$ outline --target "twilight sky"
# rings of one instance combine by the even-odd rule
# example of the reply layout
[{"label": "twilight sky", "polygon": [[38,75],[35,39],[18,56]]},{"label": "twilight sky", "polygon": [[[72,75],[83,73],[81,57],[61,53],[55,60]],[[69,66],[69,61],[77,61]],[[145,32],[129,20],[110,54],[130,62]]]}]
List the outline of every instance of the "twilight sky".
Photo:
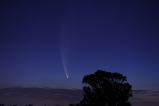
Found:
[{"label": "twilight sky", "polygon": [[[159,10],[158,3],[149,0],[144,2],[131,0],[63,0],[9,0],[1,0],[0,3],[0,59],[0,87],[20,86],[27,87],[44,87],[67,88],[81,88],[81,81],[84,75],[92,73],[98,69],[102,69],[114,72],[120,72],[128,77],[128,81],[132,84],[134,89],[159,89],[159,21]],[[67,79],[65,75],[66,70],[71,78]]]}]

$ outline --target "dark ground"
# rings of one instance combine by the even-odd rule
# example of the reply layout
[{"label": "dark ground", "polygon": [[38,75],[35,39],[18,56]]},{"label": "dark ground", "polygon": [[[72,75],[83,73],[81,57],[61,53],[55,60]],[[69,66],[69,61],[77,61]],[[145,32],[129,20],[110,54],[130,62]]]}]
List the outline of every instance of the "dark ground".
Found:
[{"label": "dark ground", "polygon": [[[2,88],[4,89],[0,89],[0,104],[4,104],[7,106],[8,106],[11,104],[16,104],[20,106],[24,106],[27,104],[32,104],[35,106],[43,106],[45,105],[50,106],[54,106],[58,105],[62,106],[66,106],[71,103],[78,103],[82,96],[82,92],[81,90],[73,89],[60,89],[42,88],[4,88],[6,89]],[[159,106],[159,91],[141,90],[135,90],[134,92],[134,96],[131,100],[132,106]]]}]

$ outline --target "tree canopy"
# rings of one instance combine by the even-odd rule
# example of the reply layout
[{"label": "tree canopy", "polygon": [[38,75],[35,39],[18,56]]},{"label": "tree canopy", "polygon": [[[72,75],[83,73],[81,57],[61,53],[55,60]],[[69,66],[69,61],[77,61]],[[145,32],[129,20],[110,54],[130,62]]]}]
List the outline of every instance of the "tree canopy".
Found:
[{"label": "tree canopy", "polygon": [[123,76],[122,74],[115,72],[114,73],[101,70],[97,70],[95,73],[88,75],[84,76],[82,83],[84,84],[83,91],[83,96],[84,96],[82,100],[78,104],[74,105],[75,104],[70,104],[70,106],[131,106],[129,99],[132,95],[132,87],[128,82],[126,76]]}]

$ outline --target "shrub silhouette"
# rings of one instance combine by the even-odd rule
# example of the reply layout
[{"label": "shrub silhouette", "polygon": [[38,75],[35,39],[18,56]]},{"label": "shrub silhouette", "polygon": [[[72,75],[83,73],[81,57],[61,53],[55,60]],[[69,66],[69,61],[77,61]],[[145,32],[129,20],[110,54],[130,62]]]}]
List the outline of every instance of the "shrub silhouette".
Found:
[{"label": "shrub silhouette", "polygon": [[4,106],[4,104],[0,104],[0,106]]},{"label": "shrub silhouette", "polygon": [[98,70],[93,74],[92,74],[84,76],[82,83],[84,84],[83,91],[84,92],[83,96],[84,96],[80,103],[73,105],[75,104],[70,104],[70,106],[131,106],[131,105],[128,100],[132,95],[132,91],[131,86],[127,81],[127,80],[126,76],[121,75],[123,74],[118,73],[114,72],[116,73],[107,72],[102,70]]},{"label": "shrub silhouette", "polygon": [[12,105],[9,106],[18,106],[14,104]]},{"label": "shrub silhouette", "polygon": [[28,105],[24,105],[27,106],[34,106],[31,104],[26,104]]}]

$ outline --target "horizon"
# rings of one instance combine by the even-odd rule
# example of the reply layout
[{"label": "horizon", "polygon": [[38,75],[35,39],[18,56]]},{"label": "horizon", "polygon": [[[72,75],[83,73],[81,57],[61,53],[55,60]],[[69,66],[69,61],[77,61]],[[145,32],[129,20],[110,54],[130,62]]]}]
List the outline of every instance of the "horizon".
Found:
[{"label": "horizon", "polygon": [[[34,86],[36,87],[32,87],[28,86],[30,87],[18,86],[14,86],[10,87],[0,87],[0,89],[43,89],[48,90],[46,89],[50,89],[54,90],[52,89],[61,90],[78,90],[82,91],[82,88],[61,88],[47,87],[38,87]],[[159,91],[159,89],[132,89],[132,91]]]}]

